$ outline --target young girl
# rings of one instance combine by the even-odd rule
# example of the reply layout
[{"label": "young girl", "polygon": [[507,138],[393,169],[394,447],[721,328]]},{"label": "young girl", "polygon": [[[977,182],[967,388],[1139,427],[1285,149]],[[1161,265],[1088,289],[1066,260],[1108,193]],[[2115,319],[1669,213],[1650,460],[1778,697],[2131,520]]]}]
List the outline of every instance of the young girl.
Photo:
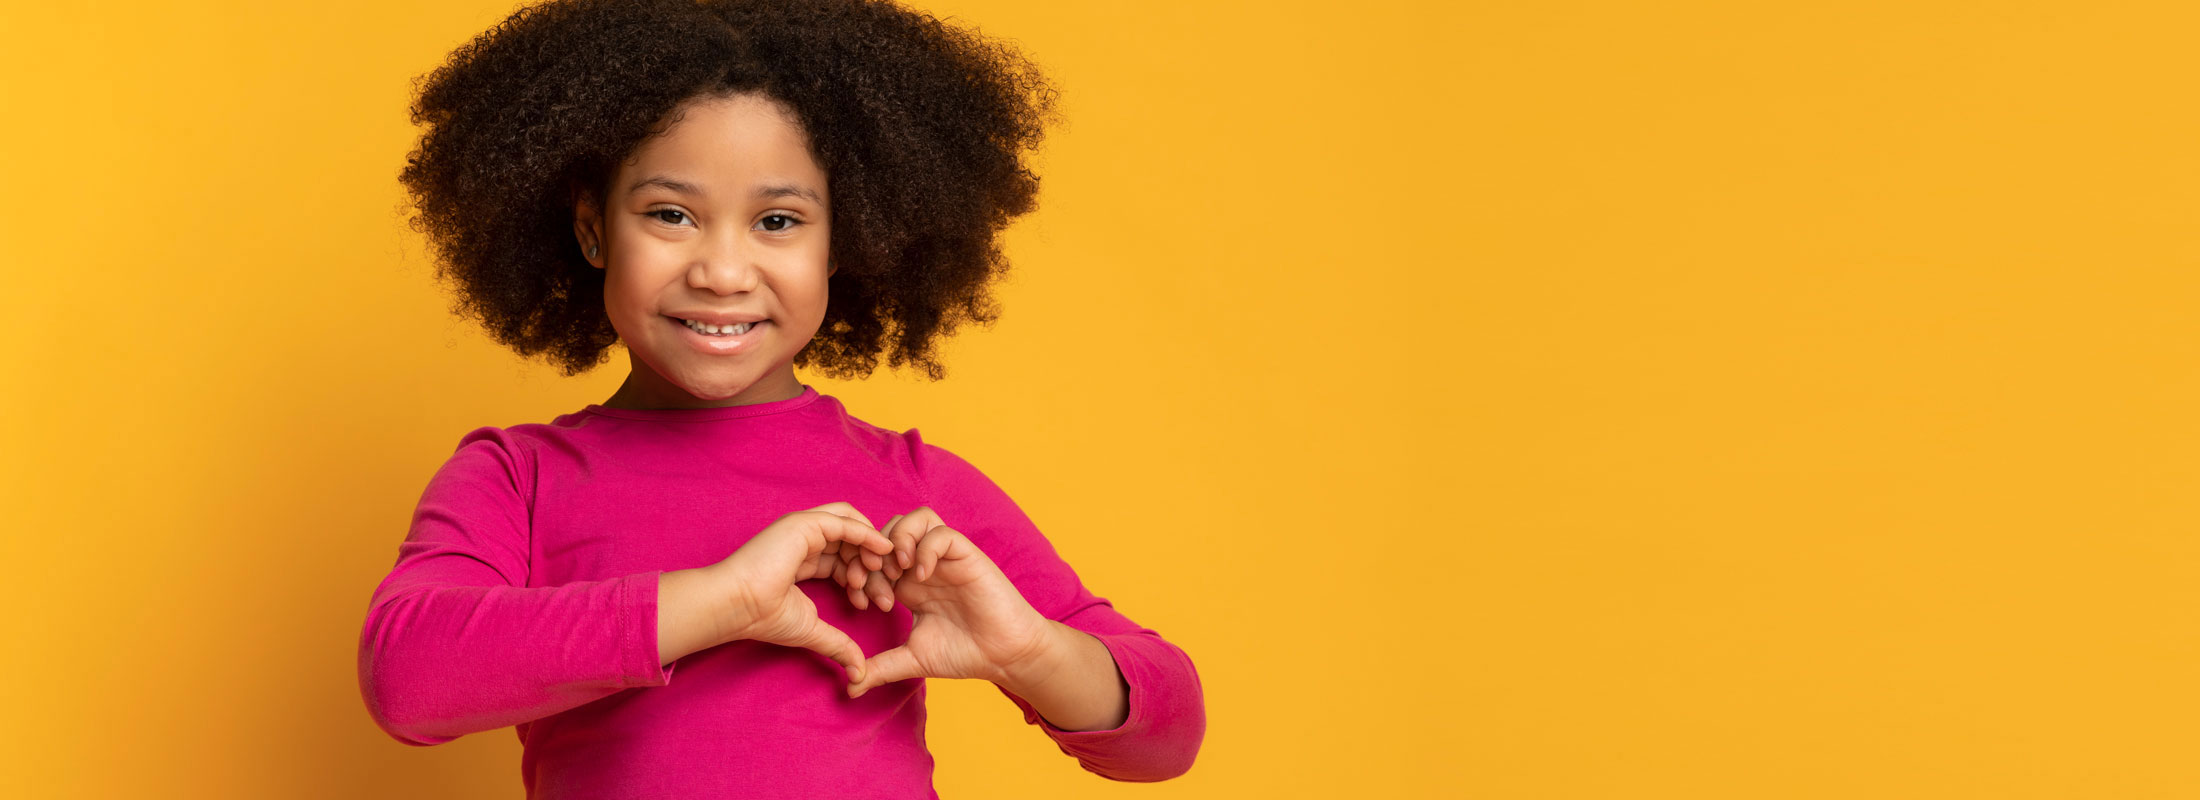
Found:
[{"label": "young girl", "polygon": [[993,234],[1033,206],[1037,180],[1019,161],[1052,116],[1052,90],[1012,49],[879,0],[589,0],[524,7],[426,77],[412,117],[429,127],[401,175],[465,312],[524,357],[547,353],[571,375],[601,363],[614,342],[626,346],[631,372],[611,398],[543,423],[473,429],[427,484],[393,569],[374,591],[359,647],[359,682],[374,722],[399,741],[420,746],[516,724],[528,797],[932,797],[923,677],[989,679],[1062,750],[1094,773],[1125,782],[1166,780],[1189,769],[1205,731],[1202,689],[1188,655],[1088,591],[1017,504],[973,465],[919,435],[873,427],[796,377],[795,365],[862,377],[882,353],[941,377],[931,347],[960,323],[993,320],[987,286],[1006,266]]}]

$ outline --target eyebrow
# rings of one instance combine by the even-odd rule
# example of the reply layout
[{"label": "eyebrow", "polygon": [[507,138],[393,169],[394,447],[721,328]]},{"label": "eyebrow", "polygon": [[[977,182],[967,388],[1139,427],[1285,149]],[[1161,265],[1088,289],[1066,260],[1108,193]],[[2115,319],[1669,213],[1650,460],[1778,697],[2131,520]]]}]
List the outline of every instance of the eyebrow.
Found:
[{"label": "eyebrow", "polygon": [[[651,176],[635,182],[628,190],[630,194],[650,186],[656,186],[686,196],[699,197],[705,194],[699,186],[665,176]],[[769,199],[789,196],[802,197],[821,206],[828,205],[817,193],[807,188],[790,184],[767,184],[759,187],[754,196],[758,199]]]}]

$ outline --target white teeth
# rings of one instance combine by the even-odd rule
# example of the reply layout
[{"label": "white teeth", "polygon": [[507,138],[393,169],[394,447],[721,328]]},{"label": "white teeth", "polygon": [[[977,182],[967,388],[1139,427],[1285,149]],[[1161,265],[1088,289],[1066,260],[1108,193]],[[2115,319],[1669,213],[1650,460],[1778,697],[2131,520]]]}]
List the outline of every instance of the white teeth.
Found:
[{"label": "white teeth", "polygon": [[753,323],[743,323],[727,326],[715,326],[688,320],[681,320],[690,328],[709,335],[739,335],[747,332]]}]

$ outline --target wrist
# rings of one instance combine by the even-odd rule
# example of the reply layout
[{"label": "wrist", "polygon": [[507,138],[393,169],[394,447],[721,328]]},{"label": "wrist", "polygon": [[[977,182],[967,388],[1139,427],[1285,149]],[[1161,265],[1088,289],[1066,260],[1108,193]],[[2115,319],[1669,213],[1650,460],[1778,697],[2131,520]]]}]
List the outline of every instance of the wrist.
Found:
[{"label": "wrist", "polygon": [[717,574],[706,569],[662,570],[658,578],[657,607],[657,627],[660,663],[668,663],[688,654],[726,642],[731,611]]},{"label": "wrist", "polygon": [[748,584],[721,567],[722,563],[708,566],[685,570],[710,600],[706,607],[711,638],[714,645],[747,638],[747,627],[754,618],[755,602],[747,591]]},{"label": "wrist", "polygon": [[1052,624],[1058,634],[1054,648],[1033,659],[1001,685],[1003,689],[1025,701],[1034,712],[1054,729],[1071,732],[1117,730],[1128,722],[1130,686],[1104,640],[1099,637],[1057,622]]},{"label": "wrist", "polygon": [[1042,685],[1062,670],[1084,643],[1079,639],[1091,639],[1090,635],[1055,620],[1044,620],[1045,633],[1031,654],[1005,666],[994,682],[1011,692],[1021,696]]}]

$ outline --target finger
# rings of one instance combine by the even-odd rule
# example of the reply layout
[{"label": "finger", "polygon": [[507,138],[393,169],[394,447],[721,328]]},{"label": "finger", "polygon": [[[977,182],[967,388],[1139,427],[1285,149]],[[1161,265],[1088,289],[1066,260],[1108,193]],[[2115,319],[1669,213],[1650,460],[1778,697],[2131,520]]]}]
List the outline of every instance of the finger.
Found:
[{"label": "finger", "polygon": [[836,557],[828,554],[821,554],[806,563],[805,568],[797,573],[797,580],[831,577],[838,581],[842,579],[837,568],[839,562]]},{"label": "finger", "polygon": [[912,565],[914,557],[914,551],[922,530],[915,525],[906,525],[890,533],[889,537],[894,546],[894,551],[901,568],[906,569]]},{"label": "finger", "polygon": [[943,525],[931,529],[919,543],[916,554],[914,570],[920,582],[929,579],[936,569],[937,562],[947,554],[954,541],[961,534]]},{"label": "finger", "polygon": [[889,581],[898,581],[905,572],[901,566],[895,561],[888,561],[884,566],[882,573]]},{"label": "finger", "polygon": [[[878,535],[887,537],[887,549],[884,549],[884,554],[893,554],[893,531],[910,514],[893,514],[893,518],[878,527]],[[880,567],[887,565],[887,558],[878,554],[870,554],[866,552],[862,556],[862,566],[873,571],[880,571]]]},{"label": "finger", "polygon": [[859,697],[871,689],[884,684],[921,676],[920,666],[911,652],[904,646],[898,646],[871,656],[866,665],[864,676],[858,680],[852,681],[847,690],[850,698]]},{"label": "finger", "polygon": [[883,611],[891,611],[893,607],[893,595],[890,583],[879,572],[873,572],[866,584],[865,591],[871,597],[873,602]]},{"label": "finger", "polygon": [[901,523],[909,516],[905,514],[898,514],[893,517],[884,525],[879,528],[881,534],[888,537],[890,542],[898,528],[903,527]]},{"label": "finger", "polygon": [[[852,583],[844,587],[845,592],[851,604],[860,609],[867,609],[866,594],[862,587]],[[852,575],[861,573],[852,571]]]},{"label": "finger", "polygon": [[[838,545],[843,542],[856,543],[862,541],[865,537],[847,529],[844,521],[862,529],[876,532],[869,524],[868,518],[847,501],[836,501],[797,513],[809,518],[813,530],[805,532],[819,534],[815,536],[804,535],[806,543],[813,552],[822,549],[829,552],[840,549]],[[828,521],[813,519],[820,515],[835,518]]]},{"label": "finger", "polygon": [[909,563],[904,566],[914,568],[917,558],[915,545],[935,530],[948,524],[929,506],[921,506],[910,512],[910,516],[916,520],[916,524],[903,526],[910,529],[911,537],[907,541],[908,545]]},{"label": "finger", "polygon": [[847,634],[832,626],[821,621],[812,621],[805,635],[788,643],[822,654],[843,666],[851,681],[868,677],[865,659],[859,646]]},{"label": "finger", "polygon": [[[901,524],[909,519],[909,514],[899,514],[891,518],[886,525],[880,528],[880,532],[888,538],[890,543],[896,543],[899,530],[908,526]],[[898,555],[900,549],[897,543],[894,548],[889,551],[888,555]],[[871,564],[867,562],[867,566],[874,570],[881,569],[882,564]]]},{"label": "finger", "polygon": [[880,547],[885,536],[870,525],[866,518],[850,509],[845,513],[831,513],[814,509],[803,513],[803,520],[811,524],[801,526],[812,552],[822,551],[829,543],[837,542],[849,547],[862,547],[877,552],[886,552],[889,548]]},{"label": "finger", "polygon": [[863,549],[875,554],[891,552],[892,543],[859,517],[848,517],[827,513],[802,512],[801,524],[790,528],[801,541],[799,546],[803,548],[805,556],[826,552],[828,545],[836,543],[843,545],[832,550],[835,554]]}]

